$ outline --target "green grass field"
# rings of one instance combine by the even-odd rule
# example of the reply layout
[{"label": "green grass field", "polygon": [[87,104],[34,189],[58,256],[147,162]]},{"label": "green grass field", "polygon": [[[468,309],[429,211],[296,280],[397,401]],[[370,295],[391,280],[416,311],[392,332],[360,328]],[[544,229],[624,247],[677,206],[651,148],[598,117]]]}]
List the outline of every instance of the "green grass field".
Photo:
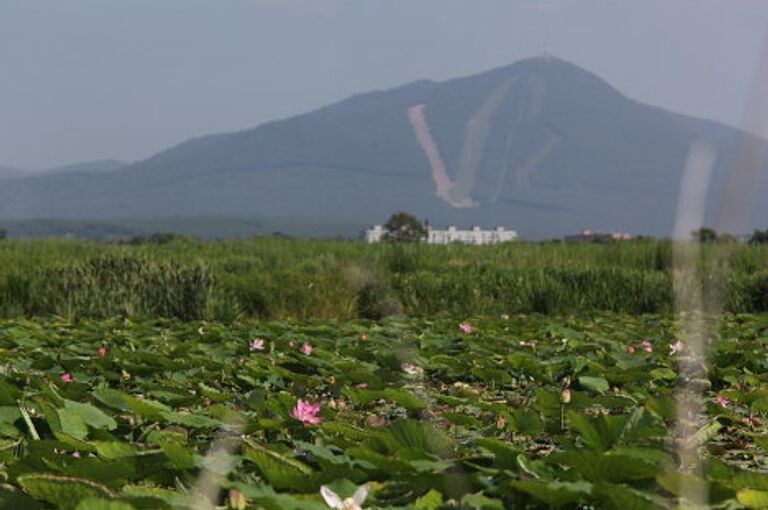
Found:
[{"label": "green grass field", "polygon": [[[668,241],[644,241],[608,244],[520,243],[486,247],[405,245],[369,245],[359,242],[262,239],[209,242],[179,239],[166,244],[125,245],[63,240],[17,240],[0,242],[0,317],[24,317],[107,318],[115,316],[224,320],[251,319],[339,319],[374,318],[402,314],[409,316],[495,316],[518,313],[556,314],[595,311],[610,311],[632,313],[667,313],[673,309],[672,246]],[[714,244],[703,248],[699,276],[704,288],[721,297],[725,310],[733,312],[768,312],[768,247]]]}]

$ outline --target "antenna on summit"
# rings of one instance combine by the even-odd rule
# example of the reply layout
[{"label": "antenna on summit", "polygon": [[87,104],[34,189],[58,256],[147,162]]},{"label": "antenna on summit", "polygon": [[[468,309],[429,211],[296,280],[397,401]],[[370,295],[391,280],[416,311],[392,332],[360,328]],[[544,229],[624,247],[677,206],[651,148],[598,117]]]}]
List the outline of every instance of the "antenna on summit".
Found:
[{"label": "antenna on summit", "polygon": [[553,53],[551,47],[551,43],[549,39],[548,39],[545,44],[543,55],[544,59],[548,61],[549,61],[553,59]]},{"label": "antenna on summit", "polygon": [[552,51],[552,47],[551,43],[552,39],[552,20],[547,13],[546,24],[546,39],[544,49],[543,56],[546,61],[551,61],[554,56]]}]

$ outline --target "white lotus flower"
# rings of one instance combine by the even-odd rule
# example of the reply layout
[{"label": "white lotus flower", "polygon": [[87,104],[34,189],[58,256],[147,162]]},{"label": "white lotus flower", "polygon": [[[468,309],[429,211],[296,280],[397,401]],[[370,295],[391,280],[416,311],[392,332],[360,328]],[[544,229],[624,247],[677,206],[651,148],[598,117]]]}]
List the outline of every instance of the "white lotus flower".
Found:
[{"label": "white lotus flower", "polygon": [[367,497],[369,489],[367,484],[358,488],[355,492],[352,497],[344,500],[329,488],[326,485],[321,487],[320,491],[326,503],[330,508],[340,510],[362,510],[362,504]]},{"label": "white lotus flower", "polygon": [[423,375],[424,371],[422,367],[416,365],[408,362],[403,362],[401,365],[401,369],[406,373],[410,375],[415,376]]}]

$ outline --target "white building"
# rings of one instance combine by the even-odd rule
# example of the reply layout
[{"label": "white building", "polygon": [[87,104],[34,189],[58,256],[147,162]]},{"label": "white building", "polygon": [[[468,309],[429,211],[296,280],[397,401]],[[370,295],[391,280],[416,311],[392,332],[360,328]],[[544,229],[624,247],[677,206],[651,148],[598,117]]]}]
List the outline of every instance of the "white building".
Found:
[{"label": "white building", "polygon": [[382,225],[374,225],[372,228],[366,231],[366,239],[368,243],[374,243],[382,241],[384,236],[385,232]]},{"label": "white building", "polygon": [[[500,226],[492,230],[484,230],[479,226],[475,226],[470,230],[459,230],[454,226],[450,226],[444,230],[427,227],[427,235],[426,242],[429,244],[450,244],[454,243],[480,245],[498,244],[498,243],[517,240],[517,232]],[[366,240],[370,243],[381,242],[386,232],[382,225],[375,225],[366,232]]]}]

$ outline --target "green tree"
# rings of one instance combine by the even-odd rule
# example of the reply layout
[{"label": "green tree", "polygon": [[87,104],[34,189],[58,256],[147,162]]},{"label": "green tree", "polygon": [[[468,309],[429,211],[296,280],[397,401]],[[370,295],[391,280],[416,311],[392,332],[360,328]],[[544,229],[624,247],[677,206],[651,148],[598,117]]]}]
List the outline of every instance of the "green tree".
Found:
[{"label": "green tree", "polygon": [[384,226],[385,233],[384,240],[388,242],[420,242],[426,238],[427,234],[427,229],[419,220],[409,213],[403,212],[397,212],[391,216]]},{"label": "green tree", "polygon": [[749,244],[764,244],[768,243],[768,230],[755,230],[749,240]]},{"label": "green tree", "polygon": [[707,227],[703,227],[699,229],[692,232],[693,238],[697,241],[703,243],[717,242],[718,236],[717,232],[713,229]]},{"label": "green tree", "polygon": [[1,228],[0,229],[0,240],[5,239],[7,235],[7,231]]}]

